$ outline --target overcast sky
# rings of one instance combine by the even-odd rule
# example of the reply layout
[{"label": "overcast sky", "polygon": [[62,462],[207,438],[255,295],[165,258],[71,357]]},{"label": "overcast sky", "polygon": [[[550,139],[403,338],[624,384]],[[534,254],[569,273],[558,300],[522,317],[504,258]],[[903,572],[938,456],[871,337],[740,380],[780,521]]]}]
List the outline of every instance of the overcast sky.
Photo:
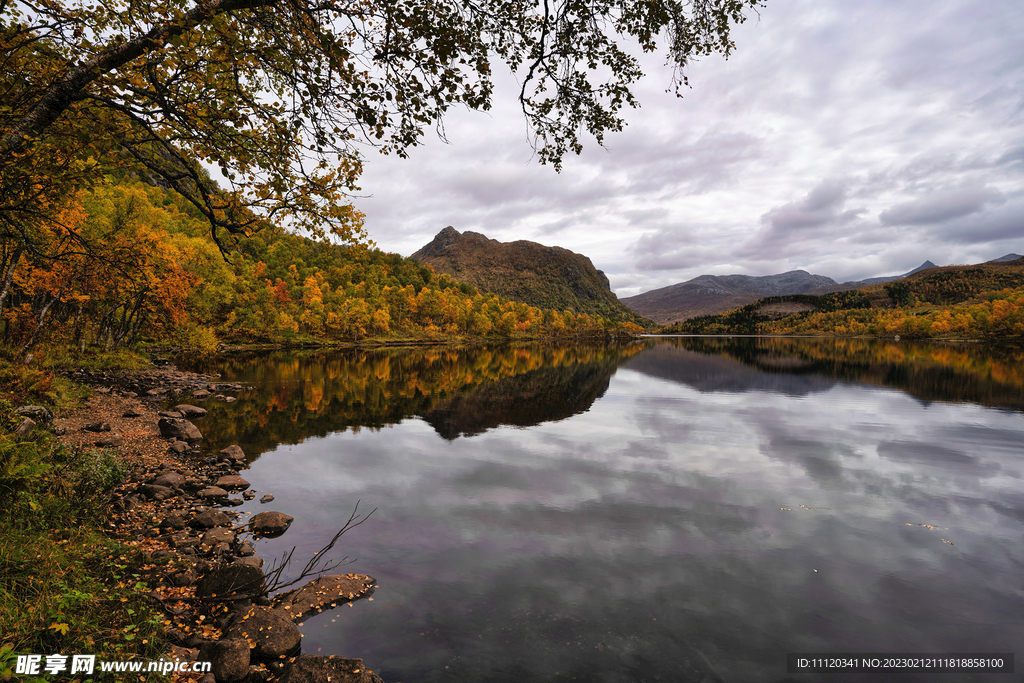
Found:
[{"label": "overcast sky", "polygon": [[922,0],[767,0],[767,7],[733,32],[737,49],[731,58],[707,57],[692,66],[683,100],[666,93],[672,75],[659,57],[645,61],[647,77],[636,89],[643,107],[626,112],[628,128],[607,137],[605,150],[591,140],[582,156],[567,158],[561,174],[535,160],[511,79],[497,88],[491,113],[456,111],[445,122],[450,145],[431,138],[404,160],[370,153],[357,206],[366,213],[369,234],[383,250],[409,256],[446,226],[479,232],[501,241],[525,239],[584,253],[606,274],[620,298],[680,282],[704,273],[762,275],[801,269],[841,281],[906,272],[928,259],[940,265],[979,262],[1024,249],[1024,3],[1016,0],[926,2]]}]

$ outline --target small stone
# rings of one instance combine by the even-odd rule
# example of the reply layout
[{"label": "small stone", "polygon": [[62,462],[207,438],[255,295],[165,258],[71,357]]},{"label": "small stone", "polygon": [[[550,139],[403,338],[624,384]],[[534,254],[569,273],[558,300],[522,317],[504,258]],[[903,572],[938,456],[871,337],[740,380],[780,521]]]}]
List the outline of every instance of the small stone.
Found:
[{"label": "small stone", "polygon": [[88,423],[81,428],[83,431],[98,432],[109,432],[112,428],[109,422],[96,422],[92,423]]},{"label": "small stone", "polygon": [[229,396],[224,396],[223,400],[228,403],[235,402],[237,399],[235,397]]},{"label": "small stone", "polygon": [[258,568],[262,568],[264,561],[262,558],[254,556],[244,556],[234,560],[232,564],[252,566]]},{"label": "small stone", "polygon": [[[254,606],[249,608],[241,618],[235,622],[226,635],[226,638],[244,639],[252,644],[251,656],[258,661],[270,661],[277,660],[283,655],[287,656],[298,651],[301,639],[301,634],[297,626],[286,616],[270,608],[261,606]],[[229,568],[238,566],[229,564]]]},{"label": "small stone", "polygon": [[147,501],[146,500],[145,496],[140,493],[134,493],[121,498],[121,505],[124,510],[128,510]]},{"label": "small stone", "polygon": [[189,521],[189,527],[207,529],[222,526],[230,526],[231,520],[229,516],[223,512],[214,509],[210,509],[198,514]]},{"label": "small stone", "polygon": [[145,484],[139,487],[139,492],[146,496],[149,499],[159,501],[174,497],[175,493],[171,488],[164,486],[152,484]]},{"label": "small stone", "polygon": [[235,541],[235,533],[228,529],[221,527],[216,527],[206,532],[202,539],[202,545],[215,546],[221,543],[230,544]]},{"label": "small stone", "polygon": [[179,587],[189,586],[195,583],[198,578],[198,574],[194,568],[190,567],[180,571],[170,574],[167,578],[172,586]]},{"label": "small stone", "polygon": [[158,412],[158,416],[166,418],[177,419],[185,418],[184,414],[175,410],[170,411],[162,410]]},{"label": "small stone", "polygon": [[[245,683],[268,683],[272,680],[273,674],[269,669],[254,665],[250,665],[248,673],[245,679]],[[341,680],[336,683],[343,683]]]},{"label": "small stone", "polygon": [[246,640],[236,639],[206,642],[200,649],[198,660],[202,661],[211,662],[211,668],[217,682],[233,683],[245,679],[249,673],[250,661],[250,648]]},{"label": "small stone", "polygon": [[158,421],[158,425],[162,437],[167,438],[176,438],[193,443],[200,441],[203,437],[201,433],[196,426],[186,419],[162,418]]},{"label": "small stone", "polygon": [[32,418],[37,423],[49,424],[53,422],[54,418],[53,414],[45,407],[33,405],[29,405],[16,408],[12,413],[17,416]]},{"label": "small stone", "polygon": [[36,425],[36,422],[30,418],[25,417],[21,423],[15,431],[16,438],[23,438],[30,434]]},{"label": "small stone", "polygon": [[221,502],[224,505],[231,506],[235,507],[243,505],[245,501],[241,498],[232,498],[230,497]]},{"label": "small stone", "polygon": [[238,461],[246,459],[244,453],[238,445],[232,445],[222,449],[219,453],[218,460],[223,461]]},{"label": "small stone", "polygon": [[242,494],[243,499],[247,500],[251,500],[255,498],[255,492],[250,490],[245,490]]},{"label": "small stone", "polygon": [[220,477],[217,481],[215,485],[226,490],[232,491],[237,490],[242,490],[247,488],[251,485],[239,475],[228,475]]},{"label": "small stone", "polygon": [[129,418],[135,418],[140,417],[144,414],[139,411],[132,409],[130,409],[125,411],[122,415],[122,417]]},{"label": "small stone", "polygon": [[185,476],[175,471],[171,471],[169,472],[165,472],[155,477],[150,483],[175,489],[181,487],[185,481]]},{"label": "small stone", "polygon": [[202,399],[208,398],[210,396],[210,392],[204,389],[200,389],[193,392],[192,395],[193,398]]},{"label": "small stone", "polygon": [[160,524],[160,528],[167,530],[167,529],[180,530],[185,528],[186,522],[182,516],[175,514],[173,514],[166,517]]},{"label": "small stone", "polygon": [[239,546],[238,551],[239,556],[243,557],[247,557],[255,555],[255,549],[250,541],[247,540],[242,542]]},{"label": "small stone", "polygon": [[208,483],[196,477],[187,477],[182,487],[189,491],[196,492],[206,487]]},{"label": "small stone", "polygon": [[145,392],[147,396],[159,396],[160,394],[164,393],[164,389],[160,388],[154,388]]},{"label": "small stone", "polygon": [[273,501],[276,498],[271,494],[267,494],[263,496],[262,496],[260,500],[261,504],[265,504]]},{"label": "small stone", "polygon": [[267,511],[255,515],[250,521],[250,527],[255,532],[267,536],[276,536],[282,534],[288,529],[294,518],[286,514],[275,511]]},{"label": "small stone", "polygon": [[188,443],[183,441],[176,441],[169,444],[169,451],[176,453],[180,455],[186,453],[189,449]]},{"label": "small stone", "polygon": [[242,595],[259,592],[263,587],[265,578],[262,571],[257,567],[233,563],[229,565],[216,567],[204,575],[196,585],[196,597],[205,598],[214,596],[227,597],[238,594]]},{"label": "small stone", "polygon": [[186,532],[174,534],[169,538],[170,545],[174,548],[185,548],[199,545],[200,539]]},{"label": "small stone", "polygon": [[214,486],[210,486],[199,491],[196,495],[200,498],[228,498],[228,492],[221,488]]},{"label": "small stone", "polygon": [[173,410],[179,412],[183,417],[191,419],[203,417],[208,414],[208,410],[189,404],[183,404],[174,406]]},{"label": "small stone", "polygon": [[107,436],[103,437],[94,442],[94,445],[98,447],[121,447],[124,443],[124,439],[118,432],[112,432]]}]

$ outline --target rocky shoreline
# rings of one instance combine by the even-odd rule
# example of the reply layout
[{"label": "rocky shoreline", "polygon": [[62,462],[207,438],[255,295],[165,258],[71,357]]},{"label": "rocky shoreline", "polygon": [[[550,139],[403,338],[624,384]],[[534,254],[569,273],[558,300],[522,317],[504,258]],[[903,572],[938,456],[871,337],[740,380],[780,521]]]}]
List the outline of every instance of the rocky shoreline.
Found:
[{"label": "rocky shoreline", "polygon": [[[71,447],[109,448],[131,474],[117,492],[111,513],[111,534],[144,553],[151,568],[149,601],[165,613],[165,633],[171,645],[165,660],[212,662],[212,672],[204,675],[175,673],[175,681],[199,680],[205,683],[298,683],[328,681],[339,683],[383,683],[360,659],[301,654],[301,620],[344,603],[370,597],[377,586],[374,578],[358,574],[310,575],[308,583],[288,592],[272,595],[280,586],[282,573],[273,568],[266,574],[250,539],[285,533],[293,518],[283,512],[268,510],[246,519],[229,508],[256,497],[241,474],[248,466],[242,449],[235,444],[217,453],[206,453],[198,425],[207,411],[198,404],[212,400],[233,401],[243,386],[218,382],[216,376],[185,372],[168,365],[127,373],[74,371],[69,378],[91,386],[94,392],[84,407],[52,422],[54,431]],[[179,402],[170,410],[159,409],[165,401]],[[267,494],[260,501],[270,503],[274,496]]]}]

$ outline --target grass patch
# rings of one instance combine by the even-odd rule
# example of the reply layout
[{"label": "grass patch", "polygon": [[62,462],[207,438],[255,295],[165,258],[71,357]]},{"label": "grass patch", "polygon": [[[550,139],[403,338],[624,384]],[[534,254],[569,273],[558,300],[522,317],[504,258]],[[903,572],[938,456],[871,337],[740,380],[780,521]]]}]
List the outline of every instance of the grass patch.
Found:
[{"label": "grass patch", "polygon": [[88,349],[84,352],[80,352],[77,348],[69,347],[61,349],[51,350],[39,361],[42,366],[52,370],[67,370],[82,369],[93,372],[110,371],[136,371],[152,365],[151,357],[141,350],[121,348],[106,352],[92,349]]},{"label": "grass patch", "polygon": [[136,371],[152,365],[150,357],[141,351],[129,349],[119,349],[108,352],[89,350],[83,353],[76,348],[39,348],[34,351],[32,361],[27,365],[12,347],[0,346],[0,397],[5,398],[15,405],[36,404],[47,406],[57,411],[81,406],[91,390],[62,376],[60,372],[81,369],[93,372],[104,372]]},{"label": "grass patch", "polygon": [[[5,512],[0,518],[0,630],[5,644],[0,654],[0,676],[12,666],[17,654],[93,654],[97,660],[156,660],[165,646],[161,639],[162,615],[145,601],[147,572],[153,568],[142,551],[111,539],[104,532],[113,489],[125,479],[125,472],[110,452],[66,448],[44,429],[36,429],[26,438],[15,437],[10,401],[0,399],[0,508]],[[157,673],[120,674],[118,680],[167,681]],[[50,675],[36,680],[53,680]]]}]

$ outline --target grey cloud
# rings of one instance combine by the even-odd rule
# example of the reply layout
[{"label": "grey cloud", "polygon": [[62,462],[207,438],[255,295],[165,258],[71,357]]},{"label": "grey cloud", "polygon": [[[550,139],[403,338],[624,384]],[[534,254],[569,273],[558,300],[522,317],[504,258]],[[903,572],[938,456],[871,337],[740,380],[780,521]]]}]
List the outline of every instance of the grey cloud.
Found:
[{"label": "grey cloud", "polygon": [[633,251],[636,256],[636,265],[643,270],[652,271],[663,271],[689,268],[714,261],[722,253],[717,248],[697,244],[693,238],[684,233],[660,238],[650,235],[644,236],[634,244]]},{"label": "grey cloud", "polygon": [[702,249],[683,248],[655,254],[649,254],[638,259],[635,264],[643,270],[660,271],[684,269],[700,266],[709,262],[709,257],[713,259],[718,254]]},{"label": "grey cloud", "polygon": [[986,204],[999,201],[1003,196],[997,191],[986,186],[970,186],[935,191],[922,198],[898,204],[882,212],[878,217],[884,225],[926,225],[940,223],[981,211]]},{"label": "grey cloud", "polygon": [[773,208],[761,216],[761,222],[770,225],[773,233],[781,233],[796,229],[812,228],[828,224],[841,224],[853,219],[864,212],[860,209],[841,211],[846,199],[847,190],[844,184],[836,180],[825,180],[809,192],[805,199]]},{"label": "grey cloud", "polygon": [[644,234],[637,239],[630,248],[630,252],[633,256],[638,267],[645,271],[667,271],[687,268],[707,262],[721,251],[712,244],[702,243],[697,236],[702,232],[701,226],[670,225],[663,227],[656,231]]},{"label": "grey cloud", "polygon": [[671,216],[671,212],[665,207],[658,206],[641,209],[624,211],[622,214],[627,220],[630,226],[635,227],[641,227],[649,225],[656,222],[661,222],[667,219]]},{"label": "grey cloud", "polygon": [[626,136],[621,143],[612,147],[615,153],[616,171],[627,176],[625,191],[645,197],[670,187],[685,193],[701,193],[733,181],[746,165],[764,156],[763,141],[745,132],[712,130],[698,138],[650,136],[642,138],[638,135]]},{"label": "grey cloud", "polygon": [[[977,216],[973,215],[946,223],[934,233],[937,238],[956,244],[979,244],[992,243],[1010,240],[1011,244],[1002,246],[1010,251],[1024,252],[1024,244],[1012,244],[1013,240],[1024,240],[1024,197],[1014,197],[1002,205],[983,212]],[[993,258],[1003,255],[994,253],[988,258]],[[993,243],[992,250],[1000,250]]]},{"label": "grey cloud", "polygon": [[1011,149],[1006,152],[997,159],[996,164],[998,166],[1006,165],[1019,171],[1024,171],[1024,144]]}]

